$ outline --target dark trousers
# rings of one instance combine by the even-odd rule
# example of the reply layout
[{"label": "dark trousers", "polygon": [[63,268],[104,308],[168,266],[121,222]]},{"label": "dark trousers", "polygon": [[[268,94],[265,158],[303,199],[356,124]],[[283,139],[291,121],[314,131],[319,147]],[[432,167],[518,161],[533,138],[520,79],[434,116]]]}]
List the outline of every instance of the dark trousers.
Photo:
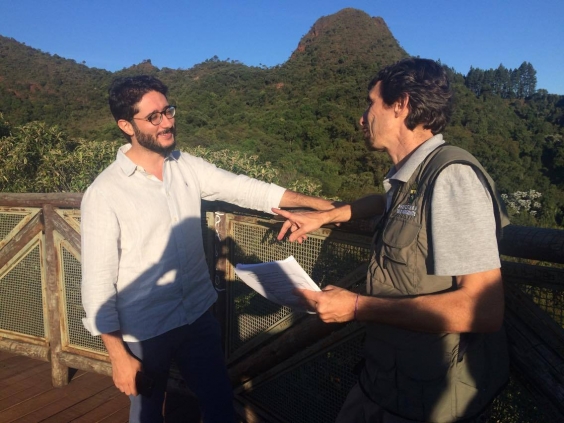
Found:
[{"label": "dark trousers", "polygon": [[[390,413],[369,399],[363,392],[358,382],[349,393],[336,419],[335,423],[423,423],[403,418]],[[488,423],[491,413],[491,406],[480,415],[474,418],[458,421],[461,423]]]},{"label": "dark trousers", "polygon": [[128,342],[127,344],[132,354],[142,362],[144,372],[155,381],[151,397],[141,395],[131,396],[130,423],[155,423],[163,421],[162,411],[166,386],[170,366],[173,359],[190,389],[198,399],[204,423],[227,423],[234,422],[233,395],[225,364],[221,341],[220,325],[209,310],[191,324],[180,327],[153,338],[139,342]]}]

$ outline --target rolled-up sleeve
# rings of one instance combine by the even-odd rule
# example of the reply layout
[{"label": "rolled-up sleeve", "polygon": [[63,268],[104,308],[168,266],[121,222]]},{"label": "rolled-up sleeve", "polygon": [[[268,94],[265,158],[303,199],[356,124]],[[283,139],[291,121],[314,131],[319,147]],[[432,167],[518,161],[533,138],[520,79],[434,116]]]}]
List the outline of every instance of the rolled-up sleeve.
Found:
[{"label": "rolled-up sleeve", "polygon": [[91,187],[85,192],[81,206],[81,251],[82,281],[81,285],[82,303],[86,313],[83,323],[86,329],[94,336],[119,330],[120,326],[116,306],[116,285],[118,272],[120,228],[115,214],[112,210],[110,203],[102,193]]}]

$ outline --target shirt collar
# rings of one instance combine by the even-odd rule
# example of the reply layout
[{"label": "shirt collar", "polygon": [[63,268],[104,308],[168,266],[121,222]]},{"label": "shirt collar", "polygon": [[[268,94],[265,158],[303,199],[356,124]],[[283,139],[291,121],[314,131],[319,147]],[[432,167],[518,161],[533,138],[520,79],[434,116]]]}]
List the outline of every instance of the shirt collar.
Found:
[{"label": "shirt collar", "polygon": [[127,157],[125,153],[133,146],[129,143],[121,146],[118,150],[116,160],[118,164],[126,176],[130,176],[136,171],[137,165]]},{"label": "shirt collar", "polygon": [[[126,176],[130,176],[134,174],[138,167],[126,154],[132,146],[130,143],[122,145],[119,149],[117,153],[116,160],[118,164]],[[170,160],[178,161],[180,157],[180,151],[175,150],[168,155],[165,159],[165,161]]]},{"label": "shirt collar", "polygon": [[407,182],[410,178],[415,170],[434,149],[445,143],[442,134],[437,134],[423,143],[416,149],[402,166],[397,171],[394,165],[386,175],[386,179],[391,179],[403,182]]}]

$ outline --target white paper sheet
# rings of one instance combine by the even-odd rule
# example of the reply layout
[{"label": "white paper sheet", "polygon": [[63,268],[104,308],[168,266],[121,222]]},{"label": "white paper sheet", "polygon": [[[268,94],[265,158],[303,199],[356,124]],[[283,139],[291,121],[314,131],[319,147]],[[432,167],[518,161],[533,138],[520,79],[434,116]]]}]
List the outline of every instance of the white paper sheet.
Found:
[{"label": "white paper sheet", "polygon": [[236,275],[245,283],[257,292],[266,298],[278,304],[290,307],[296,311],[307,311],[301,302],[299,297],[293,292],[295,288],[302,288],[317,291],[321,290],[303,269],[293,256],[289,256],[287,259],[283,260],[254,264],[237,264],[235,271]]}]

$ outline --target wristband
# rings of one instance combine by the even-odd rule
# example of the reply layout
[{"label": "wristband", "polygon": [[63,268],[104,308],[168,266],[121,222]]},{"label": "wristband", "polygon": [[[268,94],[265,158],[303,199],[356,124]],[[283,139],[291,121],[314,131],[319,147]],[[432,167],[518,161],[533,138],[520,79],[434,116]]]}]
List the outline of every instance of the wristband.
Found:
[{"label": "wristband", "polygon": [[357,318],[358,302],[359,298],[359,294],[357,294],[355,302],[354,313],[353,318],[356,322]]}]

